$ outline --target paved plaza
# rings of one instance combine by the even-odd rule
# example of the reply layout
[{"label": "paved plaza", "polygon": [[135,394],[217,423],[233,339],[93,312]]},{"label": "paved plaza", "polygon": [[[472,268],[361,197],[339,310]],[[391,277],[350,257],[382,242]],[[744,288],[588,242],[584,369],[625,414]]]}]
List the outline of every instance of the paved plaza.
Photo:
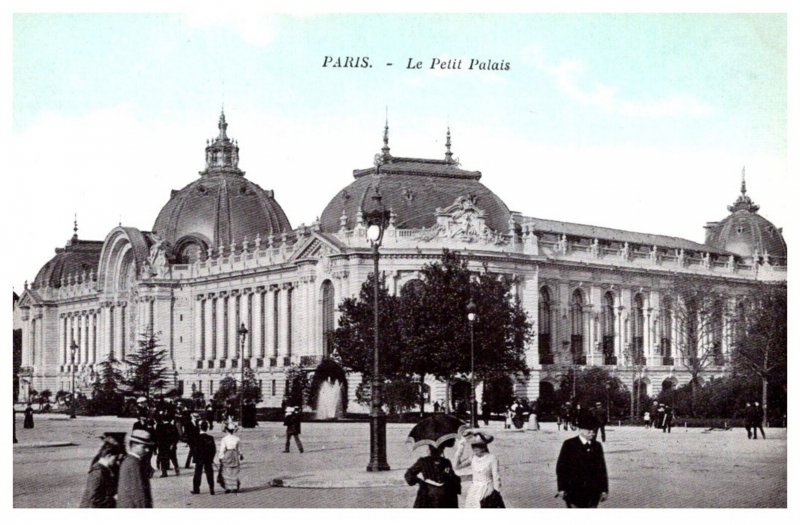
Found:
[{"label": "paved plaza", "polygon": [[[387,424],[388,459],[393,471],[372,476],[363,471],[369,460],[369,428],[367,423],[304,423],[302,438],[306,451],[301,456],[293,446],[291,454],[283,454],[284,428],[279,422],[262,422],[258,428],[241,430],[244,459],[241,474],[243,489],[240,493],[209,495],[204,481],[201,495],[190,495],[192,471],[182,469],[180,477],[152,478],[155,506],[163,508],[234,507],[300,508],[323,507],[411,507],[417,489],[402,482],[403,471],[414,462],[415,455],[404,442],[411,424]],[[605,448],[611,495],[605,507],[629,508],[686,507],[787,507],[787,450],[786,429],[766,429],[768,440],[747,441],[744,429],[717,431],[677,428],[670,434],[642,428],[614,427],[609,429]],[[37,416],[34,430],[23,430],[21,416],[17,420],[17,436],[20,442],[13,450],[13,501],[16,508],[77,506],[84,487],[89,464],[100,443],[97,437],[104,431],[130,431],[133,420],[108,417],[70,420],[62,416]],[[509,507],[558,508],[564,504],[556,498],[555,463],[562,441],[576,432],[557,431],[554,423],[542,424],[542,431],[505,431],[499,421],[489,425],[497,439],[489,448],[500,459],[504,499]],[[188,450],[182,443],[179,448],[179,460],[182,467]],[[212,435],[219,441],[221,427],[215,426]],[[284,487],[272,486],[280,479]]]}]

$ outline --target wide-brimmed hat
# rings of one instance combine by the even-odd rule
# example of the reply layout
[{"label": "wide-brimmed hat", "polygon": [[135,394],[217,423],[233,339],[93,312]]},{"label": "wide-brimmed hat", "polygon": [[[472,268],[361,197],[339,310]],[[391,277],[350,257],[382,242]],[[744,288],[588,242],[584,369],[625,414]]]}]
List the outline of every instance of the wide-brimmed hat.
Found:
[{"label": "wide-brimmed hat", "polygon": [[224,430],[228,431],[229,430],[232,432],[236,432],[239,428],[238,424],[237,424],[233,422],[230,422],[225,425]]},{"label": "wide-brimmed hat", "polygon": [[155,444],[153,440],[152,435],[149,431],[142,429],[137,429],[132,431],[130,439],[130,443],[138,443],[150,446],[152,446]]},{"label": "wide-brimmed hat", "polygon": [[295,407],[288,406],[285,410],[285,414],[288,415],[294,413],[295,409]]},{"label": "wide-brimmed hat", "polygon": [[494,441],[494,436],[483,431],[472,429],[468,429],[464,432],[464,436],[468,438],[467,439],[470,446],[485,446]]}]

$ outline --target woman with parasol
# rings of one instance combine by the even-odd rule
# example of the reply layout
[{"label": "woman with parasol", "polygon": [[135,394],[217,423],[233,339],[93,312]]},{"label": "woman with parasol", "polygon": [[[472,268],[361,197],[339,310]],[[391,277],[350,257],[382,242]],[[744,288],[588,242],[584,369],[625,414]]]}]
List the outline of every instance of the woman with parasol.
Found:
[{"label": "woman with parasol", "polygon": [[453,445],[458,434],[465,426],[463,422],[455,417],[443,414],[435,414],[424,419],[414,427],[410,433],[407,441],[413,443],[413,449],[427,447],[428,455],[418,459],[405,473],[405,480],[410,485],[419,484],[417,495],[414,504],[414,508],[458,508],[458,496],[461,492],[461,486],[460,477],[454,472],[451,462],[442,454],[445,448]]}]

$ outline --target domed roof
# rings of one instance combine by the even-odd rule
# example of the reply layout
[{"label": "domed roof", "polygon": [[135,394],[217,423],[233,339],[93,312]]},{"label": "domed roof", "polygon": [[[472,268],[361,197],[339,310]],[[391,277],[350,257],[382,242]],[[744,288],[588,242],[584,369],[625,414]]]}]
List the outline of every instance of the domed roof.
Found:
[{"label": "domed roof", "polygon": [[771,222],[757,213],[759,208],[746,193],[746,186],[743,173],[741,193],[733,205],[727,207],[731,214],[721,221],[707,224],[706,244],[731,252],[744,257],[751,257],[768,254],[772,258],[785,258],[787,254],[787,247],[780,228],[775,227]]},{"label": "domed roof", "polygon": [[103,241],[93,241],[79,240],[77,234],[77,224],[74,234],[64,248],[56,248],[56,255],[47,262],[40,270],[33,281],[32,288],[53,287],[60,287],[63,279],[71,275],[82,276],[88,273],[96,275],[103,245]]},{"label": "domed roof", "polygon": [[395,214],[395,227],[402,229],[432,228],[436,223],[436,209],[449,207],[460,197],[471,196],[475,198],[475,205],[485,213],[486,225],[493,230],[504,233],[508,231],[511,213],[503,201],[479,181],[482,174],[478,171],[462,170],[450,151],[450,133],[448,128],[445,160],[402,157],[395,157],[389,154],[387,125],[384,132],[384,146],[381,154],[376,155],[376,167],[353,171],[355,180],[336,195],[325,208],[320,219],[320,227],[323,232],[336,232],[342,228],[353,229],[373,187],[379,186],[384,207]]},{"label": "domed roof", "polygon": [[173,190],[170,200],[160,211],[152,230],[174,248],[188,238],[201,242],[207,246],[227,246],[234,242],[239,243],[246,237],[252,241],[257,235],[263,237],[292,230],[291,225],[281,207],[276,201],[272,190],[265,190],[244,177],[244,172],[238,169],[238,144],[226,136],[227,123],[223,112],[219,120],[219,136],[206,146],[206,169],[200,173],[201,177],[180,190]]}]

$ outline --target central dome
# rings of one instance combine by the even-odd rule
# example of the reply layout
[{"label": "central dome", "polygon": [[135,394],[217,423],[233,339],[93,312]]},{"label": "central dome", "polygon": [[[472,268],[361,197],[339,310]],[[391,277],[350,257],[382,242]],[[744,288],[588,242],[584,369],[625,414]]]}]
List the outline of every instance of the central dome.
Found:
[{"label": "central dome", "polygon": [[223,112],[219,120],[219,134],[217,138],[209,142],[206,148],[206,169],[200,173],[200,178],[178,191],[173,190],[171,198],[159,213],[152,230],[171,246],[173,258],[179,262],[191,262],[202,256],[209,247],[221,247],[226,249],[233,243],[240,243],[246,238],[252,241],[258,236],[263,238],[291,231],[291,225],[279,204],[275,201],[273,191],[264,189],[244,177],[244,172],[238,168],[238,144],[226,136],[227,123]]},{"label": "central dome", "polygon": [[504,233],[508,231],[512,213],[501,199],[480,182],[481,172],[462,170],[450,151],[450,131],[447,132],[446,152],[444,160],[396,157],[389,154],[387,125],[384,132],[384,146],[381,154],[376,155],[376,163],[380,166],[354,171],[355,181],[339,192],[325,207],[319,222],[322,232],[336,232],[343,228],[353,229],[373,187],[378,184],[385,208],[395,214],[395,226],[400,229],[413,229],[430,228],[436,225],[436,209],[451,206],[459,197],[473,196],[477,207],[484,211],[486,224],[490,229]]}]

